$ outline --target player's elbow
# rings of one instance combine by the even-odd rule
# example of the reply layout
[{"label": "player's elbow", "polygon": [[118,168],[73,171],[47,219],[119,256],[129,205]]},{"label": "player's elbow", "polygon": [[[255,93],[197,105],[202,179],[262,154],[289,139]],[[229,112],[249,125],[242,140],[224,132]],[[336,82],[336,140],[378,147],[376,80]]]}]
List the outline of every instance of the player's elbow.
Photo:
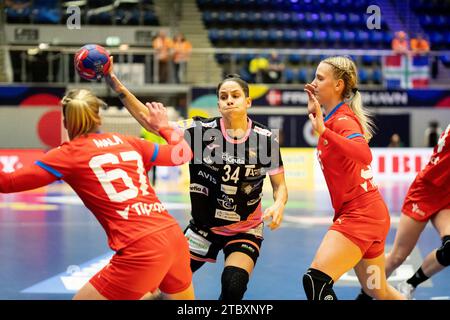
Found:
[{"label": "player's elbow", "polygon": [[356,160],[362,164],[365,165],[370,165],[373,159],[371,151],[367,143],[365,142],[363,143],[362,143],[358,146],[357,151],[354,155],[356,156]]}]

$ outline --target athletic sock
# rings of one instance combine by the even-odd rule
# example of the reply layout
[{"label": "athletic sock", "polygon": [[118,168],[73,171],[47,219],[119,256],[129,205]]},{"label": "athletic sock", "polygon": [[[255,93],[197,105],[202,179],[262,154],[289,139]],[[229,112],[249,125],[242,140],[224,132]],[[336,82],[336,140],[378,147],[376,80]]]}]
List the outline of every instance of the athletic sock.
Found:
[{"label": "athletic sock", "polygon": [[369,301],[374,299],[366,293],[363,289],[361,289],[359,294],[356,298],[355,300],[364,301]]},{"label": "athletic sock", "polygon": [[410,284],[415,288],[420,284],[428,279],[429,277],[424,274],[422,268],[420,267],[412,277],[406,281],[406,282]]}]

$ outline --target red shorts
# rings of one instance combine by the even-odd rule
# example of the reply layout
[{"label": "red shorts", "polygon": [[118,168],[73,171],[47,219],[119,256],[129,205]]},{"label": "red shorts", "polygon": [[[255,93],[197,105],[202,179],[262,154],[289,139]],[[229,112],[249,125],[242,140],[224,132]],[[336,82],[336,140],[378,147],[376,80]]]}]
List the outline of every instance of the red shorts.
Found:
[{"label": "red shorts", "polygon": [[188,243],[178,224],[143,237],[116,252],[107,266],[106,266],[90,279],[90,283],[105,297],[110,300],[138,300],[146,293],[152,292],[159,288],[162,292],[170,294],[181,292],[190,286],[192,279],[192,273],[190,267],[190,259]]},{"label": "red shorts", "polygon": [[380,256],[384,251],[386,238],[389,231],[390,223],[389,213],[384,201],[380,199],[368,204],[359,204],[352,201],[341,210],[342,214],[337,218],[329,229],[337,231],[341,233],[359,247],[362,253],[364,259],[371,259]]},{"label": "red shorts", "polygon": [[414,220],[424,222],[429,220],[434,215],[444,209],[450,209],[450,194],[447,188],[439,188],[429,183],[418,177],[414,181],[411,185],[405,198],[402,209],[402,213],[414,219]]}]

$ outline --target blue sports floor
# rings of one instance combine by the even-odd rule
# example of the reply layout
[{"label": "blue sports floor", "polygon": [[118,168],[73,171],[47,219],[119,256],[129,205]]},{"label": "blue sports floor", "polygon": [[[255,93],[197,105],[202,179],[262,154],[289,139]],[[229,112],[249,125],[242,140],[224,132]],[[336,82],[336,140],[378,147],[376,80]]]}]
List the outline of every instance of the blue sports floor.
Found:
[{"label": "blue sports floor", "polygon": [[[112,253],[107,246],[105,234],[100,225],[68,186],[63,183],[56,183],[48,187],[24,193],[0,195],[0,299],[71,299],[76,290],[107,262]],[[312,191],[290,192],[284,220],[281,228],[275,231],[266,228],[261,254],[249,284],[245,299],[260,300],[304,300],[305,296],[300,280],[303,273],[308,267],[323,236],[331,222],[332,214],[327,191]],[[428,225],[421,237],[417,246],[409,258],[393,275],[390,281],[394,284],[411,276],[428,252],[440,245],[440,239],[432,226]],[[194,274],[194,283],[198,299],[217,299],[220,291],[220,276],[223,266],[223,257],[220,253],[217,264],[207,264]],[[392,245],[397,225],[401,204],[408,187],[406,183],[390,183],[380,188],[391,212],[391,229],[387,241],[387,246]],[[168,192],[157,186],[158,196],[168,209],[177,219],[183,229],[187,225],[190,205],[187,191]],[[447,268],[420,286],[416,292],[416,299],[450,299],[450,269]],[[360,289],[355,275],[351,272],[342,277],[334,287],[339,299],[354,299]],[[266,193],[263,199],[263,209],[272,203],[272,196]]]}]

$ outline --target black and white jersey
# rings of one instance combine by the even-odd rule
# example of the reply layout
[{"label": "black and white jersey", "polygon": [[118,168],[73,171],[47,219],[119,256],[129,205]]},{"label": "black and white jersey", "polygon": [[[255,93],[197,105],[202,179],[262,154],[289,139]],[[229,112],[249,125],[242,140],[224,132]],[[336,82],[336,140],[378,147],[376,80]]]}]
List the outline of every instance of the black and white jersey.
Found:
[{"label": "black and white jersey", "polygon": [[245,232],[261,223],[262,214],[261,205],[263,182],[266,174],[273,175],[283,172],[283,167],[277,135],[264,125],[248,120],[248,128],[245,136],[237,140],[228,136],[224,127],[223,119],[219,117],[209,119],[198,117],[183,121],[178,125],[185,128],[185,138],[190,145],[194,155],[189,165],[190,175],[190,193],[192,209],[192,216],[196,224],[206,227],[219,234],[232,235],[241,232]]}]

